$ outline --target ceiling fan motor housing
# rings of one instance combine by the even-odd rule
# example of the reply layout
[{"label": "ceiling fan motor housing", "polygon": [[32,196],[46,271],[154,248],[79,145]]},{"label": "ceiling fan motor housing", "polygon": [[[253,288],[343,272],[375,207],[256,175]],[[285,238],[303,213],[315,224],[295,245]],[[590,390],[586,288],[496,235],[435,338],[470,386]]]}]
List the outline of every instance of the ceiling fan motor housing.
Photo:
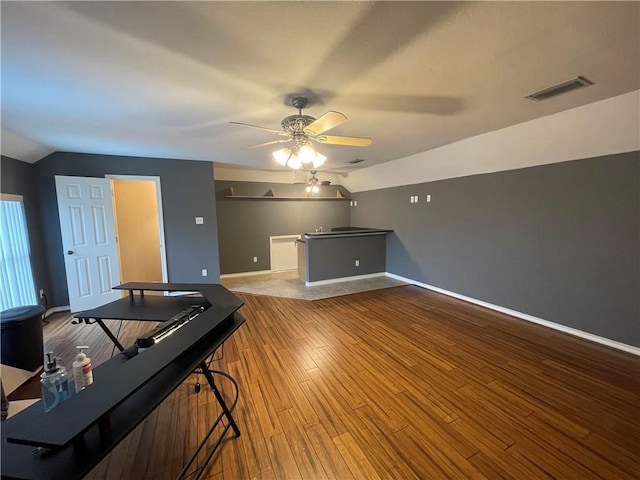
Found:
[{"label": "ceiling fan motor housing", "polygon": [[298,115],[291,115],[286,117],[281,121],[281,125],[285,133],[289,134],[293,137],[294,145],[299,147],[308,143],[308,135],[303,131],[317,119],[314,117],[302,114],[302,110],[308,105],[308,99],[304,97],[296,97],[292,99],[292,105],[299,110]]},{"label": "ceiling fan motor housing", "polygon": [[304,133],[304,129],[316,120],[315,118],[307,115],[292,115],[287,117],[282,120],[281,125],[283,129],[286,133],[291,135],[300,134]]}]

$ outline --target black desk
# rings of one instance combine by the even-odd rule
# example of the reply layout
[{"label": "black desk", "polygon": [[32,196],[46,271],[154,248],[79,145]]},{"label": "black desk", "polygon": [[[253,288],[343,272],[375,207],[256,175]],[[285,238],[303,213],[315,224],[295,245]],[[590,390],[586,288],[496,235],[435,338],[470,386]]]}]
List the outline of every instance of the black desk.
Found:
[{"label": "black desk", "polygon": [[[50,412],[45,413],[40,402],[2,423],[2,478],[39,479],[72,479],[84,476],[197,368],[205,375],[223,411],[209,431],[209,436],[216,425],[224,418],[228,423],[198,474],[204,473],[204,467],[228,430],[232,428],[237,437],[240,433],[231,414],[217,389],[211,373],[203,362],[245,322],[237,311],[243,303],[219,285],[214,289],[209,285],[199,291],[210,306],[198,316],[161,342],[131,358],[121,353],[94,369],[94,384],[74,395]],[[177,297],[146,296],[145,301],[152,299],[151,303],[165,302],[169,312],[175,310]],[[134,303],[129,313],[143,311],[139,302],[125,298],[104,306],[104,311],[113,312],[114,306],[122,307],[122,300]],[[164,285],[169,289],[198,291],[198,285],[153,284],[152,289],[160,289]],[[121,319],[132,319],[123,307]],[[37,454],[32,454],[34,446],[45,448]],[[101,309],[94,309],[92,314],[99,314]],[[206,443],[205,437],[198,450]]]},{"label": "black desk", "polygon": [[[193,305],[201,305],[207,308],[213,305],[219,306],[240,307],[243,303],[230,292],[220,285],[216,284],[155,283],[129,282],[112,288],[129,291],[129,296],[99,307],[76,314],[74,323],[98,324],[121,352],[124,348],[103,321],[104,319],[127,320],[158,322],[168,320],[181,311]],[[196,296],[168,296],[144,295],[145,291],[178,292],[193,292],[200,294]]]}]

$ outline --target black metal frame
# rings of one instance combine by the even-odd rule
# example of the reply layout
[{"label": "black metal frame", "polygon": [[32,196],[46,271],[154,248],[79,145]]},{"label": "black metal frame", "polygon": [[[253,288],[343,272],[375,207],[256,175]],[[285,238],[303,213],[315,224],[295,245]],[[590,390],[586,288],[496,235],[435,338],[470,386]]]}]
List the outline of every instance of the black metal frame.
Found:
[{"label": "black metal frame", "polygon": [[[232,415],[232,411],[233,407],[229,408],[215,384],[213,376],[214,371],[210,370],[204,361],[194,373],[203,374],[211,388],[222,410],[190,458],[184,466],[176,480],[181,480],[194,473],[188,474],[189,469],[215,430],[223,421],[226,418],[228,422],[224,427],[213,446],[209,449],[205,462],[196,469],[197,473],[194,478],[198,480],[206,470],[207,465],[221,444],[227,432],[232,429],[236,438],[241,435],[240,431]],[[233,381],[237,388],[235,381],[229,375],[229,378]]]}]

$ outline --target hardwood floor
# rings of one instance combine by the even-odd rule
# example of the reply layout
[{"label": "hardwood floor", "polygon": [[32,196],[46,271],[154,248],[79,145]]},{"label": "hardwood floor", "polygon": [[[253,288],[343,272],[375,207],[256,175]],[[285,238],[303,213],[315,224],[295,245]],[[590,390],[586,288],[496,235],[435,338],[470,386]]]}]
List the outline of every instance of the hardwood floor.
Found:
[{"label": "hardwood floor", "polygon": [[[246,302],[241,311],[248,321],[225,345],[224,356],[214,364],[235,377],[241,388],[235,415],[242,433],[238,439],[229,435],[204,476],[216,480],[261,479],[386,479],[390,478],[443,479],[509,478],[516,479],[640,479],[640,358],[412,286],[406,286],[314,301],[237,294]],[[213,396],[203,388],[200,394],[193,393],[193,380],[186,381],[161,406],[87,476],[91,479],[173,479],[217,412]],[[45,330],[47,347],[65,354],[65,363],[71,365],[74,344],[89,344],[94,364],[108,359],[112,346],[96,326],[76,326],[57,318]],[[150,325],[130,322],[123,326],[119,336],[127,345]],[[230,382],[218,376],[225,399],[235,397]],[[120,322],[111,322],[115,332]]]}]

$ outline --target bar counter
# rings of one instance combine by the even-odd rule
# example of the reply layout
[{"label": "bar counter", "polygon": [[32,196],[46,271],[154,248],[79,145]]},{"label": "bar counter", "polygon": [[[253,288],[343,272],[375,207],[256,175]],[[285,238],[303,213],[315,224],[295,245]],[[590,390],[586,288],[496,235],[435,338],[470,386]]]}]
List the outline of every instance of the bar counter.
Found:
[{"label": "bar counter", "polygon": [[307,232],[303,234],[303,238],[298,241],[298,265],[300,278],[304,279],[307,286],[381,275],[386,271],[386,236],[393,230],[361,227],[336,227],[328,231]]}]

